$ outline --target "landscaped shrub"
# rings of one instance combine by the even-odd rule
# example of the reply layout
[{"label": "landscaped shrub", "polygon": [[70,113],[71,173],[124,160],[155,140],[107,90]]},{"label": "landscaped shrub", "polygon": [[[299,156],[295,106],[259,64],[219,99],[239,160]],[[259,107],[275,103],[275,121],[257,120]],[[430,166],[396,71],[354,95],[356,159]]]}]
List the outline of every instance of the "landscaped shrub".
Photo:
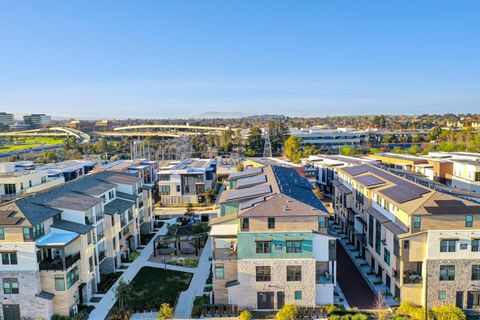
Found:
[{"label": "landscaped shrub", "polygon": [[328,316],[329,315],[330,315],[336,312],[340,311],[340,309],[334,305],[333,304],[329,304],[325,306],[325,310]]},{"label": "landscaped shrub", "polygon": [[241,312],[238,318],[240,320],[250,320],[254,317],[253,316],[249,310],[245,310]]},{"label": "landscaped shrub", "polygon": [[[397,313],[401,315],[408,316],[412,319],[419,320],[425,320],[425,309],[421,307],[417,307],[413,306],[407,302],[402,302],[400,306],[397,310]],[[430,310],[428,313],[428,319],[434,319],[433,313]]]},{"label": "landscaped shrub", "polygon": [[432,310],[436,320],[463,320],[467,319],[465,314],[462,310],[457,307],[453,305],[445,305],[441,306],[433,307],[433,309]]},{"label": "landscaped shrub", "polygon": [[298,310],[297,306],[291,304],[287,304],[279,311],[278,311],[275,317],[278,320],[292,320],[296,319],[297,313],[298,315]]}]

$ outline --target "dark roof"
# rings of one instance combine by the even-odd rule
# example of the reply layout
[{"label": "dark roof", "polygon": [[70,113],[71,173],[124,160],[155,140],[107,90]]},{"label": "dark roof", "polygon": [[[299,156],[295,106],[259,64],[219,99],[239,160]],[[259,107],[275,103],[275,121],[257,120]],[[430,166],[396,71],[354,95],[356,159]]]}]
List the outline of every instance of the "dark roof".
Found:
[{"label": "dark roof", "polygon": [[60,220],[52,224],[51,227],[55,228],[74,232],[82,234],[86,234],[87,233],[93,229],[93,226],[89,225],[86,225],[73,222],[64,220]]},{"label": "dark roof", "polygon": [[102,171],[95,174],[95,178],[101,180],[106,181],[111,183],[120,184],[132,185],[137,183],[141,181],[141,178],[133,174],[116,172],[112,171]]},{"label": "dark roof", "polygon": [[136,200],[137,196],[129,194],[122,192],[118,192],[117,190],[116,195],[116,196],[122,198],[132,200]]},{"label": "dark roof", "polygon": [[114,215],[112,214],[118,213],[122,213],[127,210],[131,208],[134,204],[133,202],[125,200],[119,199],[115,199],[109,203],[104,206],[104,210],[105,214]]},{"label": "dark roof", "polygon": [[61,213],[62,211],[57,209],[44,206],[33,203],[29,200],[32,198],[23,198],[25,199],[20,199],[15,202],[16,206],[29,222],[33,225],[40,223],[56,215]]},{"label": "dark roof", "polygon": [[66,184],[66,188],[73,191],[88,194],[97,196],[107,192],[112,189],[116,188],[116,185],[103,181],[95,179],[95,176],[88,176],[88,178],[80,179],[72,183]]},{"label": "dark roof", "polygon": [[102,203],[102,199],[94,197],[87,195],[80,194],[67,192],[57,197],[53,197],[49,200],[47,195],[46,200],[38,204],[41,204],[57,208],[74,210],[75,211],[86,211]]},{"label": "dark roof", "polygon": [[263,169],[261,168],[251,168],[243,171],[230,174],[228,178],[229,180],[233,180],[237,179],[244,178],[252,176],[259,174],[263,172]]}]

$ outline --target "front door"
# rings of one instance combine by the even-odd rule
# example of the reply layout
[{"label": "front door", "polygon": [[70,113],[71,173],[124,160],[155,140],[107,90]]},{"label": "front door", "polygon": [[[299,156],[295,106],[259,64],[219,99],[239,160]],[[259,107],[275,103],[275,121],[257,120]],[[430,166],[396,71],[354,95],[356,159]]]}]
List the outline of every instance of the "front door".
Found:
[{"label": "front door", "polygon": [[282,291],[278,291],[277,294],[277,309],[282,309],[285,303],[285,293]]},{"label": "front door", "polygon": [[456,306],[461,309],[465,308],[463,307],[464,293],[463,291],[462,291],[457,291],[456,294]]},{"label": "front door", "polygon": [[4,320],[20,320],[20,309],[18,304],[3,304],[3,314]]},{"label": "front door", "polygon": [[257,308],[260,309],[274,309],[274,292],[258,292],[257,295]]}]

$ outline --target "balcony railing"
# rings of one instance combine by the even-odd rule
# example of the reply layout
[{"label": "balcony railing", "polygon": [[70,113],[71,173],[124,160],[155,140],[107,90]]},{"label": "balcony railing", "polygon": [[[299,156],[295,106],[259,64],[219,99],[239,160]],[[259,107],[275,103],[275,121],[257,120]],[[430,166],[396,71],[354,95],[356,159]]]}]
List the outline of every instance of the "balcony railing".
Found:
[{"label": "balcony railing", "polygon": [[39,266],[40,270],[42,270],[63,271],[67,269],[80,259],[80,253],[79,253],[65,257],[65,266],[62,259],[55,260],[49,259],[44,260],[40,261]]},{"label": "balcony railing", "polygon": [[99,254],[99,262],[100,262],[104,261],[102,260],[105,259],[106,255],[106,250],[102,251],[100,251]]},{"label": "balcony railing", "polygon": [[236,250],[228,248],[219,248],[213,250],[213,259],[216,260],[235,260],[237,259],[237,255]]},{"label": "balcony railing", "polygon": [[406,272],[405,271],[403,278],[403,283],[406,284],[421,284],[423,280],[422,276],[416,273]]},{"label": "balcony railing", "polygon": [[317,277],[316,282],[316,284],[333,284],[334,279],[333,275],[330,275],[326,276],[321,276]]},{"label": "balcony railing", "polygon": [[97,239],[95,243],[98,243],[99,242],[105,237],[104,232],[104,231],[100,232],[97,232]]},{"label": "balcony railing", "polygon": [[104,217],[103,212],[101,212],[95,215],[96,219],[96,221],[97,223],[103,219],[104,219]]}]

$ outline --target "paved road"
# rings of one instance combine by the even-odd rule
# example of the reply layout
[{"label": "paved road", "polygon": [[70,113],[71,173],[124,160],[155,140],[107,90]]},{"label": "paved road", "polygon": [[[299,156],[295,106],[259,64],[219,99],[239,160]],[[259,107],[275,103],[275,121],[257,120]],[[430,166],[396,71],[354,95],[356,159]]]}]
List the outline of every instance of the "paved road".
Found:
[{"label": "paved road", "polygon": [[337,242],[337,280],[351,308],[356,307],[360,309],[374,309],[375,295],[355,265],[350,259],[350,258],[341,244]]}]

